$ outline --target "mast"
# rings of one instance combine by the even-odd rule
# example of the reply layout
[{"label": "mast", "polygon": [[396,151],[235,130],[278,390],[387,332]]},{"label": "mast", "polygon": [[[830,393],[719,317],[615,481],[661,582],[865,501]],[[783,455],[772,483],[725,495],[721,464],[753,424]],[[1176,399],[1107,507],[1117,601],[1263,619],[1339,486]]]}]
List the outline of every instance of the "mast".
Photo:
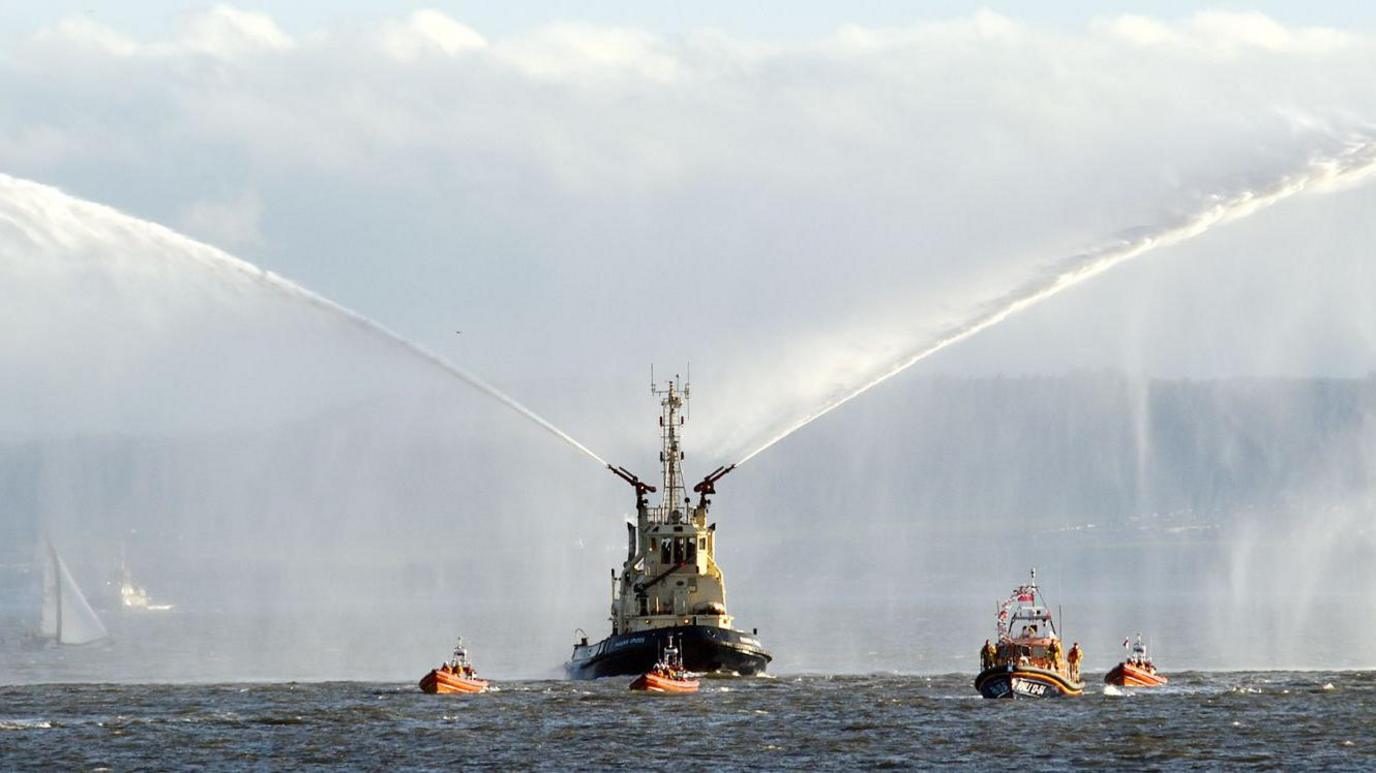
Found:
[{"label": "mast", "polygon": [[684,383],[680,389],[678,375],[668,381],[663,389],[652,383],[651,393],[661,398],[661,415],[660,419],[662,447],[660,455],[663,486],[661,503],[658,514],[661,521],[682,506],[685,498],[681,466],[684,456],[681,446],[680,432],[685,420],[681,412],[685,407],[690,396],[690,385]]}]

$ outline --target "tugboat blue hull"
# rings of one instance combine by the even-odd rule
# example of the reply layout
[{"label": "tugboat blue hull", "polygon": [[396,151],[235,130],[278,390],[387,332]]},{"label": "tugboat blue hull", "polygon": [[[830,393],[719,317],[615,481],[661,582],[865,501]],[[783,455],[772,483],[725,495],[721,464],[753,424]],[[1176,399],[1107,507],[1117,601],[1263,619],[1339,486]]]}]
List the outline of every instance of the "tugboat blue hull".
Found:
[{"label": "tugboat blue hull", "polygon": [[1084,683],[1070,680],[1058,672],[1026,666],[1018,667],[1005,665],[992,667],[981,672],[975,679],[975,686],[984,698],[995,699],[1072,697],[1083,694]]},{"label": "tugboat blue hull", "polygon": [[737,674],[747,676],[764,672],[772,657],[752,635],[738,630],[710,626],[686,625],[611,636],[594,644],[575,646],[572,658],[564,667],[572,679],[591,679],[614,676],[643,674],[654,666],[671,637],[682,650],[684,668],[690,672]]}]

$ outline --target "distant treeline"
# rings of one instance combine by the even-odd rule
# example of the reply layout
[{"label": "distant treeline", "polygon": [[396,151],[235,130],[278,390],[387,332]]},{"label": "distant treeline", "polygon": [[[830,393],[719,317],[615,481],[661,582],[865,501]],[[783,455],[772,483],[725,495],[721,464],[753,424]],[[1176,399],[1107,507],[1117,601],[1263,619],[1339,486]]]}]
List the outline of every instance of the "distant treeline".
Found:
[{"label": "distant treeline", "polygon": [[[1124,524],[1154,518],[1178,524],[1305,507],[1329,507],[1372,490],[1376,467],[1376,379],[1135,380],[1114,374],[1089,373],[1050,377],[902,378],[836,411],[758,458],[720,485],[737,529],[764,527],[792,514],[823,531],[919,520],[931,531],[982,531],[1029,520],[1045,528]],[[506,426],[489,417],[463,417],[442,423],[417,418],[417,408],[374,403],[272,430],[175,438],[83,437],[0,442],[0,543],[36,535],[45,519],[114,537],[140,527],[168,538],[215,535],[209,524],[220,522],[225,533],[271,526],[326,543],[334,529],[388,539],[401,529],[449,528],[496,519],[517,535],[522,517],[554,527],[575,515],[597,525],[625,509],[627,493],[564,449],[527,436],[513,446]],[[690,473],[716,462],[697,453],[689,437]]]}]

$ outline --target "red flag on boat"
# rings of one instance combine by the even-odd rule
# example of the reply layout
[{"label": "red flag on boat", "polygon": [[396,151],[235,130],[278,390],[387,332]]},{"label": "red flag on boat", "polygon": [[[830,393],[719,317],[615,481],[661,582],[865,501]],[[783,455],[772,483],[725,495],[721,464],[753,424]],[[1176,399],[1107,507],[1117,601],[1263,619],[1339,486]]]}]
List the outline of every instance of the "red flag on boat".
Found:
[{"label": "red flag on boat", "polygon": [[1030,602],[1034,601],[1034,596],[1030,593],[1020,593],[1017,597],[1017,601],[1022,602]]}]

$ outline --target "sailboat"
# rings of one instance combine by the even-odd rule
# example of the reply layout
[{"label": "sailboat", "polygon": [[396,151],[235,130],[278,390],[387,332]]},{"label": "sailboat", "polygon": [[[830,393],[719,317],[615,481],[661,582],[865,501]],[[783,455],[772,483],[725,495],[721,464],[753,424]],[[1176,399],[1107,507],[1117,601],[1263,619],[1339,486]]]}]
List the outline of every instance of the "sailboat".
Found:
[{"label": "sailboat", "polygon": [[107,630],[77,585],[67,567],[49,541],[46,546],[46,558],[43,576],[43,603],[38,634],[40,638],[64,645],[75,645],[88,644],[108,637]]}]

